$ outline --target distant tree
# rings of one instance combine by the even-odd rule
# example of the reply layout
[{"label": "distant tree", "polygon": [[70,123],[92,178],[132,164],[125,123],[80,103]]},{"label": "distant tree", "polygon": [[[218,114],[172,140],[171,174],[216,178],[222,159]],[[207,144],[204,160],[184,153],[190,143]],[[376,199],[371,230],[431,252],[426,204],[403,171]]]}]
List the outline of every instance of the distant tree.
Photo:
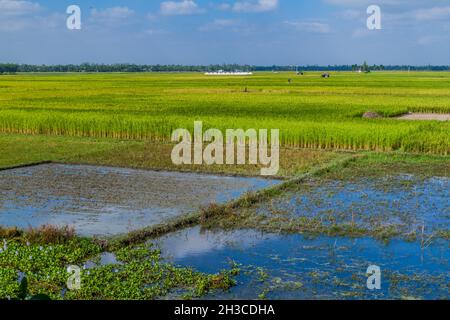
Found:
[{"label": "distant tree", "polygon": [[[148,65],[126,64],[98,64],[84,63],[80,65],[75,65],[71,64],[67,65],[21,65],[6,63],[0,63],[0,74],[22,72],[202,72],[223,70],[226,71],[291,71],[293,66],[282,66],[278,65],[268,66],[256,66],[232,64],[198,65]],[[418,66],[392,65],[388,66],[380,65],[369,66],[366,61],[362,66],[357,64],[351,65],[334,65],[322,66],[316,65],[298,66],[298,70],[306,72],[311,71],[320,71],[324,72],[335,71],[355,71],[360,70],[366,72],[370,72],[370,70],[401,70],[422,71],[426,70],[439,71],[450,71],[449,66]]]},{"label": "distant tree", "polygon": [[368,72],[370,71],[370,67],[368,65],[366,61],[365,60],[361,68],[361,70],[364,72]]},{"label": "distant tree", "polygon": [[0,64],[0,74],[4,74],[5,73],[10,74],[14,74],[18,72],[19,66],[16,64],[7,63],[3,64]]}]

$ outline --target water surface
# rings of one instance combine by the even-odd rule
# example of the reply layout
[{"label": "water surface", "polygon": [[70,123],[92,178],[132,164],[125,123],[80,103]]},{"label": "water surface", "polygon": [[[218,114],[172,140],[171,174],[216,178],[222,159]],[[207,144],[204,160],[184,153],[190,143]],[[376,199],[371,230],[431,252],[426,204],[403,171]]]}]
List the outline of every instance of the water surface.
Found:
[{"label": "water surface", "polygon": [[72,225],[79,235],[112,235],[160,223],[170,218],[193,211],[211,203],[223,203],[242,196],[245,192],[257,190],[279,183],[280,181],[256,178],[232,177],[190,173],[167,172],[91,166],[50,164],[0,171],[0,225],[21,227],[38,226],[45,224]]},{"label": "water surface", "polygon": [[[326,237],[308,238],[298,234],[292,235],[266,234],[251,230],[223,231],[202,231],[199,226],[167,235],[154,242],[161,250],[166,259],[179,265],[192,267],[203,272],[215,273],[230,267],[230,262],[237,263],[242,270],[237,279],[238,283],[230,292],[213,295],[209,298],[254,299],[262,298],[283,299],[449,299],[450,273],[450,258],[449,241],[437,240],[425,249],[421,248],[420,242],[406,242],[396,238],[387,244],[368,238],[353,239],[338,237]],[[367,289],[367,268],[371,265],[378,265],[381,269],[382,289],[373,291]]]},{"label": "water surface", "polygon": [[427,234],[440,230],[447,230],[450,225],[450,179],[446,177],[421,178],[410,175],[399,175],[380,178],[359,178],[346,181],[316,179],[303,183],[297,191],[288,193],[258,207],[257,212],[264,215],[283,217],[307,217],[320,219],[324,224],[347,223],[356,223],[365,228],[370,228],[376,225],[384,225],[393,224],[401,226],[405,233],[420,229],[424,226]]}]

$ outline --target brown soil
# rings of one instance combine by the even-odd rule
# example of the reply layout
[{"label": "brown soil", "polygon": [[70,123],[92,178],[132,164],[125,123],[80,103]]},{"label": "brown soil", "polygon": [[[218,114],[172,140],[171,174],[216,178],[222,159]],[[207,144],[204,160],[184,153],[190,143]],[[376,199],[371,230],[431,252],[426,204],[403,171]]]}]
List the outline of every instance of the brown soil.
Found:
[{"label": "brown soil", "polygon": [[428,113],[411,113],[397,117],[396,118],[396,119],[403,120],[429,120],[446,121],[450,121],[450,114],[446,114]]}]

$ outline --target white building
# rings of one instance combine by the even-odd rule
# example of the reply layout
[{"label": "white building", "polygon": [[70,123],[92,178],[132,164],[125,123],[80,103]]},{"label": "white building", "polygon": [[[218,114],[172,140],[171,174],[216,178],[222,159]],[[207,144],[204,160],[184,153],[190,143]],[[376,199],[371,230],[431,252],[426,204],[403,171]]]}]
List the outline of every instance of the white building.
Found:
[{"label": "white building", "polygon": [[244,72],[238,71],[230,72],[226,72],[223,70],[219,70],[216,72],[206,72],[205,75],[210,76],[244,76],[253,75],[253,73],[251,72]]}]

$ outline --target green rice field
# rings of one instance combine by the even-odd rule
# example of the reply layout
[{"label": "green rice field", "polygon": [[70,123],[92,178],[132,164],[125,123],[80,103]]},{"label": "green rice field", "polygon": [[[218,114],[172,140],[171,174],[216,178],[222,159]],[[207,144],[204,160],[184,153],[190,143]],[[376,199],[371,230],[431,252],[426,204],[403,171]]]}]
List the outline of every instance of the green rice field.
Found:
[{"label": "green rice field", "polygon": [[[367,74],[347,73],[332,73],[331,79],[322,79],[319,73],[310,73],[300,77],[292,73],[259,73],[246,77],[209,77],[202,74],[162,74],[150,73],[128,74],[25,74],[0,76],[0,133],[61,135],[76,137],[111,138],[136,140],[169,141],[172,131],[177,128],[192,128],[195,120],[203,121],[204,128],[280,129],[281,143],[286,147],[345,150],[395,151],[447,155],[450,149],[449,122],[396,120],[392,117],[410,112],[450,113],[450,73],[429,72],[384,72]],[[384,119],[363,119],[362,114],[368,111],[378,112]]]},{"label": "green rice field", "polygon": [[[450,125],[448,121],[424,120],[417,121],[399,120],[398,116],[411,112],[450,115],[450,72],[413,72],[331,73],[331,79],[323,79],[317,71],[301,76],[285,73],[257,73],[251,76],[211,77],[198,73],[68,73],[0,75],[0,299],[110,300],[193,299],[445,299],[449,298],[449,218],[448,210]],[[175,165],[170,157],[175,143],[170,141],[172,131],[178,128],[193,129],[194,121],[203,121],[203,129],[280,129],[280,171],[272,180],[256,179],[260,172],[260,165]],[[367,267],[373,263],[382,270],[382,288],[374,291],[367,286]],[[81,287],[73,290],[69,287],[67,264],[80,267]],[[221,199],[226,185],[232,183],[231,198]],[[363,113],[377,112],[380,118],[364,119]],[[252,180],[255,188],[245,188]]]}]

